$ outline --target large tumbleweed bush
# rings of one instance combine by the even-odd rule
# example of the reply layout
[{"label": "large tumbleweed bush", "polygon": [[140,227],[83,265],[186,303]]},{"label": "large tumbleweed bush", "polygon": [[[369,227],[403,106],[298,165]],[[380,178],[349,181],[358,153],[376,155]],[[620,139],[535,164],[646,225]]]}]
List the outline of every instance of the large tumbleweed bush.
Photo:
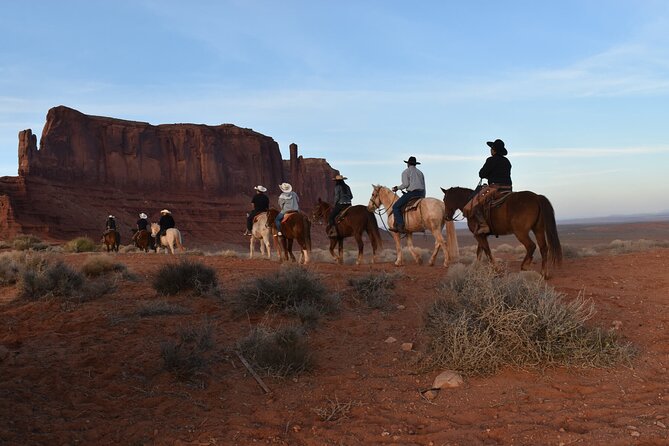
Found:
[{"label": "large tumbleweed bush", "polygon": [[190,291],[197,296],[204,295],[215,295],[219,292],[218,287],[218,283],[215,271],[211,268],[201,263],[186,260],[178,263],[164,265],[158,272],[153,281],[153,287],[159,294],[166,295],[172,295],[186,291]]},{"label": "large tumbleweed bush", "polygon": [[395,274],[390,274],[382,272],[380,273],[370,274],[360,278],[355,278],[349,279],[349,283],[353,288],[355,292],[355,298],[371,308],[376,309],[385,309],[389,307],[390,300],[392,293],[391,291],[395,288],[395,280],[399,277]]},{"label": "large tumbleweed bush", "polygon": [[254,313],[269,310],[273,310],[300,317],[304,323],[311,323],[323,315],[332,313],[337,310],[339,303],[339,296],[328,291],[316,274],[302,267],[290,265],[281,267],[279,271],[264,277],[256,278],[240,287],[236,297],[232,303],[237,313]]},{"label": "large tumbleweed bush", "polygon": [[88,237],[78,237],[69,241],[62,247],[65,252],[79,253],[80,252],[94,252],[99,250],[100,246],[94,241]]},{"label": "large tumbleweed bush", "polygon": [[275,329],[259,326],[252,329],[249,335],[237,342],[237,349],[247,359],[254,369],[261,371],[270,376],[285,377],[298,374],[311,368],[313,364],[313,358],[309,351],[304,330],[300,327],[290,326]]},{"label": "large tumbleweed bush", "polygon": [[443,288],[441,297],[428,309],[425,319],[425,331],[429,338],[428,351],[421,364],[427,368],[448,368],[458,370],[467,375],[484,375],[492,373],[506,365],[520,368],[556,365],[583,366],[609,366],[621,361],[629,361],[634,353],[631,345],[620,341],[615,332],[586,326],[586,322],[592,318],[595,312],[592,302],[580,296],[569,301],[543,281],[526,274],[505,274],[484,263],[470,266],[456,265],[450,269],[447,283]]}]

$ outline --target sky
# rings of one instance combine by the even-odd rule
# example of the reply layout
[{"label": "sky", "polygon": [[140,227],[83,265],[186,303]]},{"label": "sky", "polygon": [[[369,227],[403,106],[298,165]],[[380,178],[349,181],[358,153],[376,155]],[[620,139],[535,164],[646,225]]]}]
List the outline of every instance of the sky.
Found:
[{"label": "sky", "polygon": [[84,113],[159,124],[194,123],[213,125],[231,123],[275,138],[285,159],[289,158],[288,145],[296,142],[303,157],[325,158],[348,179],[356,204],[368,204],[373,184],[398,185],[408,156],[416,156],[426,177],[428,196],[443,198],[440,187],[476,187],[479,170],[489,153],[486,141],[504,139],[511,160],[514,190],[531,190],[549,197],[559,220],[669,211],[669,187],[664,183],[669,161],[669,2],[662,0],[461,1],[327,0],[236,1],[116,0],[0,0],[0,175],[17,176],[18,131],[30,128],[40,138],[48,109],[61,104]]}]

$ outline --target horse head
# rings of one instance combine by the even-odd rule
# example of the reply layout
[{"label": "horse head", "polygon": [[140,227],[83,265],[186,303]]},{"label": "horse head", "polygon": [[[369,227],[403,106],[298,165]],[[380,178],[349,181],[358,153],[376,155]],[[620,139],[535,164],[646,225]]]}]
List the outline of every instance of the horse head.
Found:
[{"label": "horse head", "polygon": [[151,227],[150,225],[151,230],[151,234],[152,236],[156,236],[159,233],[160,229],[160,225],[156,223],[151,223]]},{"label": "horse head", "polygon": [[366,209],[370,212],[374,212],[377,209],[382,205],[379,195],[379,191],[382,186],[372,184],[373,188],[373,191]]},{"label": "horse head", "polygon": [[317,203],[312,212],[311,219],[316,223],[321,222],[325,220],[331,207],[328,203],[323,201],[319,198]]}]

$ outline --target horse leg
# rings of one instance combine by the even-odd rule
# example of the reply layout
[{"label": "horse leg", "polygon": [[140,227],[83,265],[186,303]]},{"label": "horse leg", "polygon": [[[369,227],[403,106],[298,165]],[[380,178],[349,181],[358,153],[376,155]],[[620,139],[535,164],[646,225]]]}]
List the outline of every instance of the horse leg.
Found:
[{"label": "horse leg", "polygon": [[343,237],[339,236],[338,236],[336,240],[338,245],[338,261],[339,265],[344,263],[344,258],[343,241]]},{"label": "horse leg", "polygon": [[357,243],[358,247],[358,256],[356,261],[356,265],[360,265],[363,263],[363,259],[364,245],[362,238],[362,231],[361,231],[354,233],[354,237]]},{"label": "horse leg", "polygon": [[488,243],[487,236],[483,235],[476,235],[475,237],[478,243],[477,248],[477,261],[481,262],[482,253],[485,253],[490,263],[494,265],[495,263]]},{"label": "horse leg", "polygon": [[422,260],[421,256],[417,253],[413,244],[412,235],[412,233],[407,233],[407,245],[411,254],[415,261],[418,265],[422,265]]},{"label": "horse leg", "polygon": [[445,248],[443,240],[440,233],[433,230],[432,232],[435,237],[434,247],[433,252],[430,258],[429,262],[429,266],[433,266],[437,257],[439,250],[443,247],[445,261],[444,266],[447,266],[448,262],[448,253]]},{"label": "horse leg", "polygon": [[526,250],[526,254],[521,264],[521,271],[526,270],[528,265],[532,264],[533,255],[536,248],[536,244],[534,243],[529,235],[529,231],[524,233],[515,233],[516,238],[525,246]]},{"label": "horse leg", "polygon": [[396,258],[395,265],[398,266],[403,266],[403,256],[399,233],[395,232],[391,232],[392,235],[395,242],[396,248]]},{"label": "horse leg", "polygon": [[254,254],[255,246],[255,241],[254,236],[251,236],[250,241],[250,246],[249,259],[252,259]]},{"label": "horse leg", "polygon": [[296,262],[297,260],[294,255],[292,250],[293,248],[293,239],[287,239],[287,251],[289,255],[291,261]]},{"label": "horse leg", "polygon": [[548,248],[545,236],[545,232],[542,227],[541,230],[534,228],[533,231],[535,235],[536,241],[539,248],[542,260],[541,269],[541,274],[544,279],[548,279],[547,264]]},{"label": "horse leg", "polygon": [[329,251],[334,260],[337,262],[339,261],[338,257],[334,250],[334,249],[337,244],[337,239],[331,238],[329,240],[330,244],[329,247]]}]

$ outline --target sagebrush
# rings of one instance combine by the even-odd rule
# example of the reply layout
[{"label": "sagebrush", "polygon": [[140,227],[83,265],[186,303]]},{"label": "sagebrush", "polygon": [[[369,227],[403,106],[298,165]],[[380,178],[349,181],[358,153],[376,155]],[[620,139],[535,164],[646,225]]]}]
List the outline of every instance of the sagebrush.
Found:
[{"label": "sagebrush", "polygon": [[178,263],[165,265],[159,269],[153,281],[153,287],[159,293],[165,295],[172,295],[186,291],[192,291],[196,296],[218,294],[218,282],[215,271],[211,268],[201,263],[187,260],[183,260]]},{"label": "sagebrush", "polygon": [[260,326],[252,329],[251,333],[237,343],[237,347],[240,352],[256,370],[262,371],[268,375],[278,377],[284,377],[298,374],[311,368],[313,364],[313,359],[307,345],[305,333],[302,328],[291,326],[276,329]]}]

